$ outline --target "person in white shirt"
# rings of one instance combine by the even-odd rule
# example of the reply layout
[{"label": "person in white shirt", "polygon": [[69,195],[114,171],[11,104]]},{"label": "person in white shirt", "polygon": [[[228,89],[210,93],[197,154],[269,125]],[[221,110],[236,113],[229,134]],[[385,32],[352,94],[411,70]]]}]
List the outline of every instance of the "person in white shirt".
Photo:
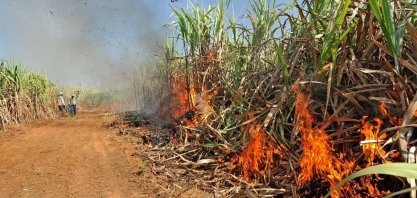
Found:
[{"label": "person in white shirt", "polygon": [[62,91],[61,93],[60,91],[57,98],[57,102],[59,110],[62,112],[62,116],[65,116],[66,111],[65,106],[65,101],[63,95]]},{"label": "person in white shirt", "polygon": [[79,95],[79,91],[74,92],[77,94],[72,93],[70,98],[69,101],[70,110],[71,116],[75,116],[76,114],[76,99],[78,99]]}]

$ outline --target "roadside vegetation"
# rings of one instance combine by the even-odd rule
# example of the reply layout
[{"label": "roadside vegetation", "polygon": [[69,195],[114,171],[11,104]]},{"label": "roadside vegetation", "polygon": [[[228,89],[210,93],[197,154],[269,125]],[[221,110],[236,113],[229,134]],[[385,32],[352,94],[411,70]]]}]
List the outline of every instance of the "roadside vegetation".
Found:
[{"label": "roadside vegetation", "polygon": [[108,89],[100,88],[75,87],[62,85],[56,85],[49,80],[46,74],[39,71],[29,71],[25,65],[4,59],[0,64],[0,130],[12,125],[26,124],[38,120],[54,118],[58,117],[57,101],[56,99],[59,92],[64,93],[66,103],[68,103],[68,99],[71,93],[80,90],[81,95],[77,105],[81,108],[92,109],[104,112],[117,112],[136,109],[134,102],[133,94],[126,94],[132,92],[133,89],[129,86],[109,88]]},{"label": "roadside vegetation", "polygon": [[13,125],[27,123],[31,122],[37,119],[53,118],[56,115],[55,110],[55,97],[56,93],[55,86],[50,81],[44,73],[27,71],[26,67],[24,65],[18,64],[13,61],[7,61],[5,60],[0,63],[0,129],[3,129],[9,125]]},{"label": "roadside vegetation", "polygon": [[[204,156],[219,163],[216,169],[224,168],[226,177],[219,178],[214,182],[210,176],[202,186],[223,197],[232,196],[241,189],[248,195],[261,196],[274,196],[280,194],[290,197],[321,197],[337,186],[331,197],[379,197],[415,186],[415,177],[405,178],[388,175],[405,175],[397,171],[397,163],[415,163],[415,136],[412,132],[416,122],[417,59],[416,0],[393,1],[383,0],[358,1],[352,0],[340,1],[330,0],[294,1],[287,5],[279,5],[273,0],[249,0],[251,6],[243,17],[226,12],[231,0],[220,0],[218,5],[204,7],[191,3],[189,9],[173,7],[174,22],[165,25],[175,32],[165,41],[160,59],[148,76],[153,76],[149,84],[136,84],[146,90],[158,84],[158,112],[176,123],[177,136],[170,143],[188,146],[191,153],[194,144],[214,152]],[[373,169],[340,186],[336,185],[356,171],[382,164],[389,166],[392,162],[393,168],[378,175],[378,169]],[[181,163],[192,162],[198,154],[186,157],[185,153],[177,157]],[[416,165],[407,164],[403,168],[415,172]],[[155,92],[149,91],[143,97],[151,97]],[[250,22],[242,24],[241,17]]]}]

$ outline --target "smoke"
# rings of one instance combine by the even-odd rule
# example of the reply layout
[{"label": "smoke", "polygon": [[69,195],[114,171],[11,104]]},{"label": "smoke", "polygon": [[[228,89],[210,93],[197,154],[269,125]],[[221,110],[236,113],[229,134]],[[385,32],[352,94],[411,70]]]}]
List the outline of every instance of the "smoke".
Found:
[{"label": "smoke", "polygon": [[110,0],[68,0],[64,1],[46,0],[39,1],[31,0],[2,0],[0,4],[0,51],[0,58],[11,59],[26,65],[29,70],[44,70],[52,81],[59,84],[68,84],[74,86],[79,86],[83,84],[88,87],[107,87],[129,83],[134,68],[148,65],[147,63],[158,48],[158,44],[162,43],[166,32],[162,25],[167,24],[171,11],[169,5],[170,1],[128,0],[114,1]]}]

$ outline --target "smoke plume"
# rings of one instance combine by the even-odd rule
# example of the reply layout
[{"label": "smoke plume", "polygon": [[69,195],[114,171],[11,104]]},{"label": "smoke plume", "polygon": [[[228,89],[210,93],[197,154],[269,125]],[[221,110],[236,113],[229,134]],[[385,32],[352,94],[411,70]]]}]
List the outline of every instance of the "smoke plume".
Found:
[{"label": "smoke plume", "polygon": [[146,65],[153,53],[158,47],[157,43],[162,43],[166,31],[162,26],[167,23],[171,12],[168,1],[130,0],[121,0],[117,1],[107,0],[68,0],[64,1],[44,0],[40,1],[28,0],[3,0],[0,4],[0,51],[0,58],[12,59],[16,62],[27,65],[29,70],[40,70],[45,71],[53,82],[60,84],[69,84],[75,86],[85,85],[92,87],[104,87],[128,83],[134,68]]}]

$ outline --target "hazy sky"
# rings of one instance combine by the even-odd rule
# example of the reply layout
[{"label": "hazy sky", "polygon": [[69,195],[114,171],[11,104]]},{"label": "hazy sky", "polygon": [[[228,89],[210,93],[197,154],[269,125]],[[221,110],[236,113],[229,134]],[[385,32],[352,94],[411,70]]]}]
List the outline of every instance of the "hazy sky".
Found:
[{"label": "hazy sky", "polygon": [[[174,7],[186,7],[188,0],[180,0],[172,2],[168,0],[67,0],[63,1],[49,0],[0,0],[0,59],[12,60],[26,65],[29,70],[38,70],[45,71],[53,82],[60,84],[69,84],[77,86],[82,82],[88,86],[104,86],[127,83],[132,75],[133,68],[144,65],[149,66],[146,62],[164,40],[166,33],[172,32],[162,27],[176,18],[170,18],[172,11],[170,5]],[[232,0],[232,4],[236,18],[246,13],[242,5],[248,6],[248,1]],[[217,4],[217,0],[199,0],[205,4]]]}]

